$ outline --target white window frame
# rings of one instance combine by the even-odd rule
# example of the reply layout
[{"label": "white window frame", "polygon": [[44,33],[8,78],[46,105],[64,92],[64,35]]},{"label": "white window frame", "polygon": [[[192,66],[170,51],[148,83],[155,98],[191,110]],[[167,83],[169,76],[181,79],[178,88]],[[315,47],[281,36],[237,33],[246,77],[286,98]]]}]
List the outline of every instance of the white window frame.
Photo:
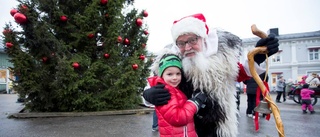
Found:
[{"label": "white window frame", "polygon": [[[318,48],[309,48],[308,51],[308,57],[309,61],[319,61],[320,59],[320,47]],[[316,57],[317,55],[317,59],[315,59]],[[312,55],[312,59],[311,57]]]},{"label": "white window frame", "polygon": [[271,58],[271,62],[274,63],[281,63],[282,62],[282,58],[281,53],[282,50],[272,56]]}]

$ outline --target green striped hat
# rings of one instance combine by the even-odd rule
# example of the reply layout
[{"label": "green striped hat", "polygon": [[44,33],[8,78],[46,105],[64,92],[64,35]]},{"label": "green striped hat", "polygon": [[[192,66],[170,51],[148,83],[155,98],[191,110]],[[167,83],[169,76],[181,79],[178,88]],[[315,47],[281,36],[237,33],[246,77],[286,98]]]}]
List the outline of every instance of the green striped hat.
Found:
[{"label": "green striped hat", "polygon": [[159,65],[159,76],[162,77],[162,75],[165,69],[169,67],[179,67],[177,68],[182,69],[181,59],[177,56],[173,54],[165,54],[161,59]]}]

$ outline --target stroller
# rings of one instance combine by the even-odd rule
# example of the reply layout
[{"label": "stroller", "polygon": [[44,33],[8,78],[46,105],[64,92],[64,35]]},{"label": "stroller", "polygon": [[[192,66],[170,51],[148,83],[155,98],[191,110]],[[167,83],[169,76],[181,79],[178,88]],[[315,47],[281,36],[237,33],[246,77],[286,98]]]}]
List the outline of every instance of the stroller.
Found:
[{"label": "stroller", "polygon": [[[297,85],[293,87],[292,90],[290,90],[289,94],[288,92],[289,99],[292,99],[295,103],[300,104],[301,104],[301,99],[300,92],[302,88],[300,85]],[[317,102],[317,98],[320,97],[320,88],[309,88],[311,89],[315,91],[315,92],[311,97],[311,101],[312,105],[315,105]]]}]

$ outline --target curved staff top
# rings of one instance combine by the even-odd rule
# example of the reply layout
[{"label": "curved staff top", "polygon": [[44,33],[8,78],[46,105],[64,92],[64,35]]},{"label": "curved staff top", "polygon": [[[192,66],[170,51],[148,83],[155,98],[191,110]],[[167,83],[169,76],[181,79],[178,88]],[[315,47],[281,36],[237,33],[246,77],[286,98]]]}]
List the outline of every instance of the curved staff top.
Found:
[{"label": "curved staff top", "polygon": [[[285,137],[284,133],[284,129],[282,121],[280,116],[280,112],[278,108],[272,99],[270,95],[271,94],[265,94],[270,92],[266,90],[268,90],[266,87],[263,83],[259,76],[254,67],[254,56],[257,54],[267,54],[267,47],[265,46],[261,46],[263,47],[257,47],[250,51],[247,56],[248,58],[250,72],[256,82],[260,88],[262,92],[263,95],[265,95],[265,99],[268,103],[270,106],[276,123],[276,127],[279,135],[279,137]],[[256,25],[252,25],[251,28],[253,34],[261,38],[267,38],[267,34],[263,32],[256,27]]]}]

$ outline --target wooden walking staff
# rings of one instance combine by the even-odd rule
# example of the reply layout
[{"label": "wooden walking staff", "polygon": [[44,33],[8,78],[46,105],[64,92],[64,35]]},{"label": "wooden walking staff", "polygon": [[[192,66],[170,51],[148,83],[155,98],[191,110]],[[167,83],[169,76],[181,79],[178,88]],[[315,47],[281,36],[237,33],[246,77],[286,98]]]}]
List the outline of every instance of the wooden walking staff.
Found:
[{"label": "wooden walking staff", "polygon": [[[280,116],[280,112],[278,108],[271,97],[268,90],[263,83],[256,71],[254,65],[254,55],[259,54],[266,54],[266,57],[268,52],[266,46],[261,46],[263,47],[257,47],[250,51],[247,56],[248,57],[249,67],[251,74],[256,82],[260,88],[265,99],[269,104],[274,117],[276,123],[276,127],[279,135],[279,137],[285,137],[284,133],[284,129],[282,121]],[[253,34],[261,38],[267,38],[267,34],[263,32],[256,27],[256,25],[252,25],[251,28]]]}]

